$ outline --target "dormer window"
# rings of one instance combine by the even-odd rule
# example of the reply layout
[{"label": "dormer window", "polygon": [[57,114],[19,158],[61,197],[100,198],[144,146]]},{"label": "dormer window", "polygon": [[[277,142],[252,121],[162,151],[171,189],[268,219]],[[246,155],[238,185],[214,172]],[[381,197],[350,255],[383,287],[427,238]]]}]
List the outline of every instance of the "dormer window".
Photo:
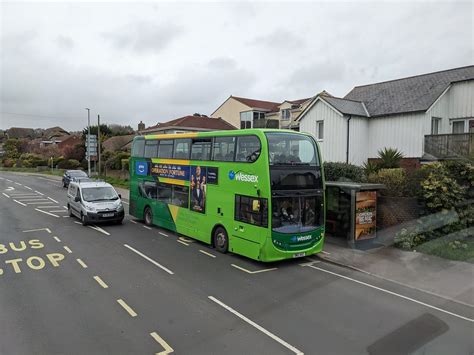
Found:
[{"label": "dormer window", "polygon": [[290,109],[282,109],[281,112],[281,119],[284,120],[289,120],[291,117],[291,113]]}]

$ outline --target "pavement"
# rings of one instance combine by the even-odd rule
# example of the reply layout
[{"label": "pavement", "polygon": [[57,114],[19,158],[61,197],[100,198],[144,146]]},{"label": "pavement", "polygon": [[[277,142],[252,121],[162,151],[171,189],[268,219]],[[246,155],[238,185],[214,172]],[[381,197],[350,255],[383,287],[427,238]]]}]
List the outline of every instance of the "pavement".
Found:
[{"label": "pavement", "polygon": [[[149,228],[127,214],[123,225],[82,226],[75,218],[68,217],[66,209],[66,192],[56,177],[2,172],[0,176],[0,314],[3,326],[0,334],[0,354],[105,354],[349,354],[473,354],[474,308],[464,303],[339,265],[316,256],[268,264],[256,262],[231,254],[220,254],[207,245],[156,227]],[[324,252],[334,255],[328,243]]]}]

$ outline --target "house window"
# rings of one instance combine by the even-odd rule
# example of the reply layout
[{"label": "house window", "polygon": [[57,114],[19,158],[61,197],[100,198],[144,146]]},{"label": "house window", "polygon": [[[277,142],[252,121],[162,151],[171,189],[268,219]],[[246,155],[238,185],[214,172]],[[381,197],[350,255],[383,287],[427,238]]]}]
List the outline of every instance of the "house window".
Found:
[{"label": "house window", "polygon": [[436,135],[439,134],[439,128],[441,120],[441,118],[436,117],[432,117],[431,126],[431,133],[432,135]]},{"label": "house window", "polygon": [[249,111],[245,112],[241,112],[240,115],[240,128],[243,129],[247,129],[252,128],[252,111]]},{"label": "house window", "polygon": [[317,139],[319,140],[323,140],[324,138],[324,121],[317,121],[316,124],[316,131]]},{"label": "house window", "polygon": [[290,109],[285,109],[281,110],[281,119],[284,120],[289,120],[291,117],[291,113]]},{"label": "house window", "polygon": [[456,121],[452,122],[452,132],[453,134],[464,133],[464,129],[465,123],[464,121]]}]

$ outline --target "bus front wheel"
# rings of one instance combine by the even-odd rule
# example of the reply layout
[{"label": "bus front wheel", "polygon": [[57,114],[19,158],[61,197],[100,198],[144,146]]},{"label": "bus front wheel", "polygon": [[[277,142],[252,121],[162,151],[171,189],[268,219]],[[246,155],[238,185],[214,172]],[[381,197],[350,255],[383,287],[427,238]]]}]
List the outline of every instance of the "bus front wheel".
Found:
[{"label": "bus front wheel", "polygon": [[152,211],[150,207],[146,207],[144,213],[144,219],[145,223],[147,226],[151,226],[153,222],[153,216]]},{"label": "bus front wheel", "polygon": [[213,239],[214,245],[217,251],[221,252],[222,253],[226,253],[228,250],[228,243],[229,245],[228,236],[226,230],[222,227],[217,227],[214,232]]}]

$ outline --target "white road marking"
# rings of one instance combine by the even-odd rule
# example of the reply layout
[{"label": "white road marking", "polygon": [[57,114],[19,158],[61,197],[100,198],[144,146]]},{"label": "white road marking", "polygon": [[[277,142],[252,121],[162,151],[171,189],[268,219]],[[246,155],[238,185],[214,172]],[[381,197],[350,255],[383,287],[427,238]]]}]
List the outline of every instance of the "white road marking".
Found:
[{"label": "white road marking", "polygon": [[121,202],[125,204],[129,205],[129,203],[122,200]]},{"label": "white road marking", "polygon": [[9,186],[6,190],[5,188],[5,191],[11,191],[15,190],[15,188],[10,186],[10,188]]},{"label": "white road marking", "polygon": [[162,232],[158,232],[159,234],[165,237],[168,237],[168,234]]},{"label": "white road marking", "polygon": [[6,179],[7,181],[12,182],[12,180],[8,179]]},{"label": "white road marking", "polygon": [[191,245],[178,239],[177,242],[178,242],[186,246],[187,246]]},{"label": "white road marking", "polygon": [[117,302],[128,312],[131,317],[136,317],[137,315],[137,313],[121,299],[118,299]]},{"label": "white road marking", "polygon": [[134,220],[130,220],[131,223],[136,224],[138,223]]},{"label": "white road marking", "polygon": [[46,231],[50,234],[51,234],[51,230],[48,228],[41,228],[39,229],[26,230],[22,232],[24,233],[27,233],[32,232],[41,231],[45,230]]},{"label": "white road marking", "polygon": [[170,270],[157,262],[139,251],[130,246],[126,244],[124,244],[125,247],[131,250],[148,261],[157,266],[163,270],[171,275],[172,275],[175,273]]},{"label": "white road marking", "polygon": [[204,254],[213,258],[216,258],[216,256],[203,250],[200,250],[198,251]]},{"label": "white road marking", "polygon": [[47,197],[47,198],[55,203],[59,204],[59,202],[49,197]]},{"label": "white road marking", "polygon": [[221,306],[247,323],[251,325],[263,333],[279,343],[294,353],[298,355],[303,355],[304,353],[288,343],[277,336],[251,320],[237,311],[222,302],[216,298],[212,296],[208,296],[209,299]]},{"label": "white road marking", "polygon": [[64,209],[68,210],[68,207],[67,206],[63,206]]},{"label": "white road marking", "polygon": [[69,211],[61,210],[52,210],[48,212],[55,213],[66,213]]},{"label": "white road marking", "polygon": [[9,198],[11,197],[7,194],[5,193],[1,193],[8,198]]},{"label": "white road marking", "polygon": [[99,285],[105,289],[109,288],[108,287],[108,285],[98,276],[96,276],[92,277],[96,280]]},{"label": "white road marking", "polygon": [[61,242],[61,240],[56,236],[53,237],[57,242]]},{"label": "white road marking", "polygon": [[332,254],[330,253],[325,251],[321,251],[321,253],[328,255]]},{"label": "white road marking", "polygon": [[158,353],[155,354],[157,355],[166,355],[174,352],[173,348],[172,348],[155,332],[150,333],[150,334],[164,349],[165,350]]},{"label": "white road marking", "polygon": [[266,272],[271,271],[277,270],[277,268],[272,268],[260,270],[255,271],[251,271],[237,265],[233,264],[230,265],[233,266],[233,267],[250,274],[254,274]]},{"label": "white road marking", "polygon": [[17,182],[13,182],[17,185],[22,186],[22,184]]},{"label": "white road marking", "polygon": [[61,216],[64,218],[70,218],[70,216],[68,215],[66,216]]},{"label": "white road marking", "polygon": [[184,242],[189,243],[193,243],[194,241],[183,237],[179,237],[178,239]]},{"label": "white road marking", "polygon": [[392,291],[387,290],[349,277],[318,267],[310,265],[308,267],[342,278],[359,284],[364,286],[369,287],[388,294],[410,301],[424,306],[453,316],[470,322],[474,322],[474,319],[469,318],[449,311],[440,308],[417,300],[397,293]]},{"label": "white road marking", "polygon": [[148,226],[146,226],[144,225],[143,227],[149,230],[153,229],[152,228]]},{"label": "white road marking", "polygon": [[81,222],[75,221],[73,222],[77,224],[83,224]]},{"label": "white road marking", "polygon": [[13,201],[23,206],[27,206],[27,205],[15,199],[13,199]]},{"label": "white road marking", "polygon": [[24,184],[24,188],[31,190],[33,190],[33,189],[25,185]]},{"label": "white road marking", "polygon": [[76,259],[76,260],[83,268],[87,268],[87,265],[80,259]]},{"label": "white road marking", "polygon": [[51,204],[51,202],[41,201],[37,201],[39,202],[27,202],[28,205],[35,205],[44,204],[42,205],[47,204]]},{"label": "white road marking", "polygon": [[90,224],[88,227],[99,232],[104,234],[108,236],[111,234],[109,233],[103,229],[95,225],[91,226]]},{"label": "white road marking", "polygon": [[36,190],[33,191],[43,196],[44,194]]},{"label": "white road marking", "polygon": [[44,199],[39,196],[37,197],[39,198],[32,198],[16,197],[23,202],[29,202],[44,201],[48,201],[44,203],[48,203],[50,202],[46,199]]},{"label": "white road marking", "polygon": [[67,246],[63,246],[63,247],[68,253],[72,253],[72,250]]},{"label": "white road marking", "polygon": [[35,208],[35,210],[40,212],[54,217],[59,218],[59,216],[45,211],[41,210],[37,208]]}]

